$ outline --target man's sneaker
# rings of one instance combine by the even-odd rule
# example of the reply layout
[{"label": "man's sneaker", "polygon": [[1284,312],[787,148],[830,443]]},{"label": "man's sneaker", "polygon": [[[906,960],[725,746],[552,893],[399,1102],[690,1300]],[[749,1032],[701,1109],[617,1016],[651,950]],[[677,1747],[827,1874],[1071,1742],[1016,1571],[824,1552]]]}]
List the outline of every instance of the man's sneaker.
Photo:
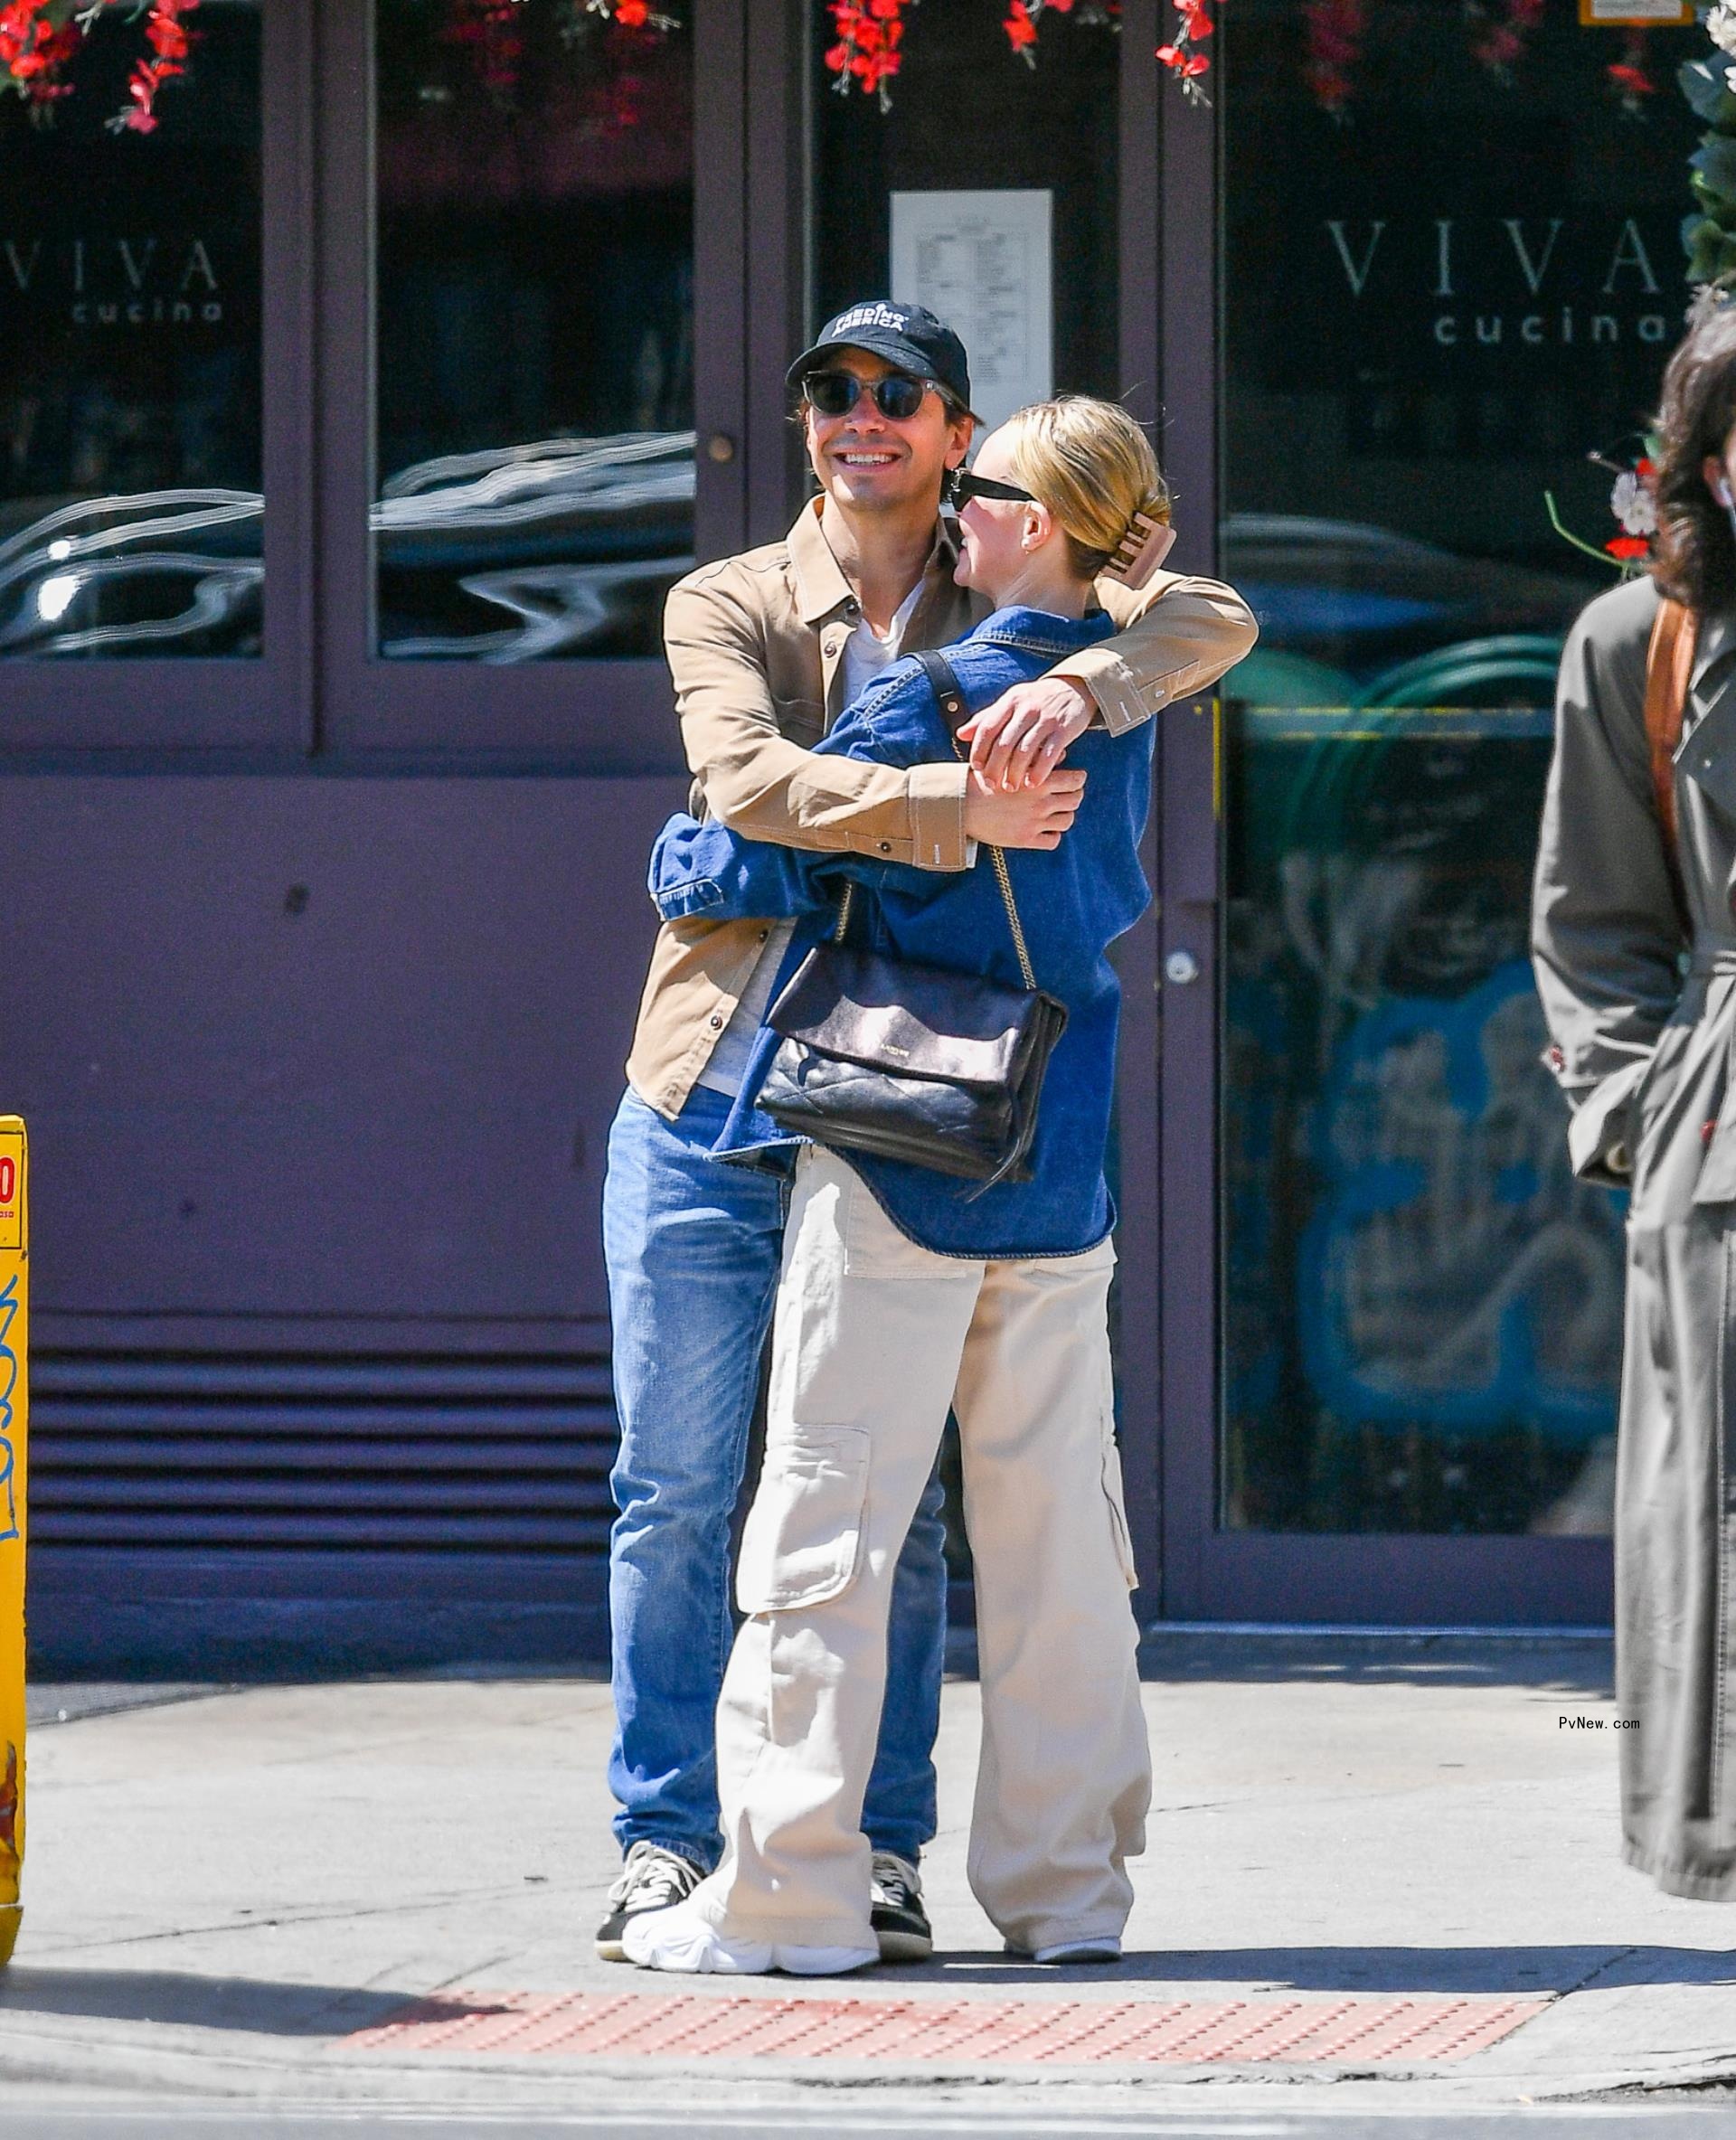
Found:
[{"label": "man's sneaker", "polygon": [[627,1960],[621,1938],[628,1919],[644,1912],[667,1909],[684,1901],[704,1877],[698,1867],[684,1856],[642,1839],[630,1847],[621,1872],[608,1894],[610,1911],[596,1935],[595,1951],[599,1958],[610,1961]]},{"label": "man's sneaker", "polygon": [[732,1941],[692,1911],[673,1908],[662,1912],[638,1912],[622,1934],[626,1958],[641,1967],[682,1974],[763,1975],[777,1971],[805,1976],[842,1975],[872,1965],[880,1958],[876,1948]]},{"label": "man's sneaker", "polygon": [[880,1959],[885,1963],[914,1962],[930,1958],[933,1946],[931,1928],[922,1905],[920,1879],[915,1865],[894,1852],[875,1850],[872,1857],[871,1921],[879,1945]]}]

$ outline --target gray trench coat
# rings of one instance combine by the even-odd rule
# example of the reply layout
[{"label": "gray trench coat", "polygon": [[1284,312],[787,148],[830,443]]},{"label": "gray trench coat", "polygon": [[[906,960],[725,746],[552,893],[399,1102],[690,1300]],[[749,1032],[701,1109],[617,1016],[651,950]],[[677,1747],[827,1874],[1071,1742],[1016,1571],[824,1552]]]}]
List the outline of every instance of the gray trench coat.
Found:
[{"label": "gray trench coat", "polygon": [[1675,776],[1687,916],[1679,916],[1656,808],[1644,720],[1645,658],[1658,598],[1645,578],[1602,595],[1578,619],[1564,653],[1533,909],[1533,959],[1552,1043],[1548,1059],[1572,1108],[1568,1142],[1577,1174],[1630,1190],[1615,1527],[1617,1647],[1625,1855],[1670,1893],[1736,1900],[1736,615],[1703,621]]}]

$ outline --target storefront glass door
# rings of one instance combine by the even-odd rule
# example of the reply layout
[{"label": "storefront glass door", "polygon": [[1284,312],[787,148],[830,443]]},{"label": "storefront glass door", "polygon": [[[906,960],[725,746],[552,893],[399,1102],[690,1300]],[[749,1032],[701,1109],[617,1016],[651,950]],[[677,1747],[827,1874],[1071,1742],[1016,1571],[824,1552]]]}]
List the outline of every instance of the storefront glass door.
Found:
[{"label": "storefront glass door", "polygon": [[1680,233],[1699,128],[1675,76],[1705,44],[1693,29],[1585,28],[1566,6],[1534,21],[1399,1],[1367,13],[1241,0],[1225,13],[1218,87],[1221,230],[1220,561],[1260,616],[1261,645],[1223,686],[1221,759],[1219,1434],[1194,1607],[1297,1617],[1568,1620],[1605,1617],[1621,1293],[1621,1205],[1572,1181],[1526,954],[1528,896],[1561,636],[1579,607],[1618,577],[1603,544],[1626,533],[1610,504],[1619,470],[1633,467],[1688,295]]}]

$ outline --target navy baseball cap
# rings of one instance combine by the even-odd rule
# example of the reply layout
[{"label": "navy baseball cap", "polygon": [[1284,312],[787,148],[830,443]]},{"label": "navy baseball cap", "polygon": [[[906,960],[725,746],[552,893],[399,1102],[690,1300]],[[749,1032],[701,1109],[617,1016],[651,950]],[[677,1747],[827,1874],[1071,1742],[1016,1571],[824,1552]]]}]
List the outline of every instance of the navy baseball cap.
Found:
[{"label": "navy baseball cap", "polygon": [[853,347],[874,354],[910,376],[931,381],[967,410],[971,403],[967,358],[961,339],[943,322],[923,306],[877,299],[855,303],[827,322],[815,344],[794,361],[786,377],[792,391],[797,391],[808,372],[826,368],[826,359],[835,351]]}]

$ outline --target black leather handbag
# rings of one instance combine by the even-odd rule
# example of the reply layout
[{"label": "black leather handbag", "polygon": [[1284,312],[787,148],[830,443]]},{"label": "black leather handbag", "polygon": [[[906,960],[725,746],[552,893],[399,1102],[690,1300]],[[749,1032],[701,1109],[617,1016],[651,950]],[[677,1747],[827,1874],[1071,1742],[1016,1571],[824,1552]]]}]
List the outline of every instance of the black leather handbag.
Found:
[{"label": "black leather handbag", "polygon": [[[779,1126],[831,1148],[877,1154],[988,1186],[1032,1178],[1027,1165],[1048,1060],[1066,1024],[1066,1007],[1036,985],[1005,856],[999,848],[985,845],[1000,889],[1024,986],[1017,989],[976,975],[893,959],[846,942],[855,888],[846,883],[832,941],[815,947],[771,1007],[768,1021],[781,1040],[757,1102]],[[951,726],[965,718],[964,702],[949,664],[937,653],[919,656]]]}]

